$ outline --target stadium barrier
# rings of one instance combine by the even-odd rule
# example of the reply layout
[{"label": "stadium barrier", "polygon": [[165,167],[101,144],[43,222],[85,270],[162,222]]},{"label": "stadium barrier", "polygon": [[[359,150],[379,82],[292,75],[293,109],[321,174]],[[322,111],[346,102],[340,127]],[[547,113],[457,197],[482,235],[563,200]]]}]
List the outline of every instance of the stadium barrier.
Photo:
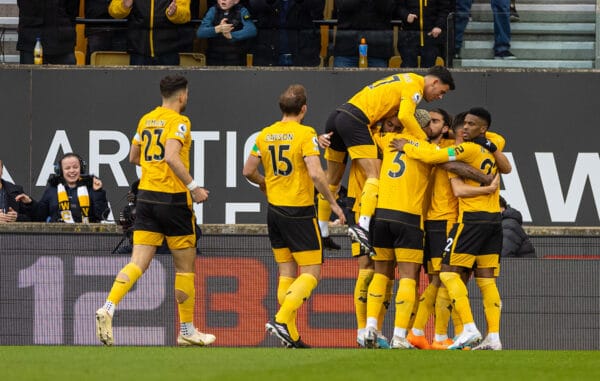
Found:
[{"label": "stadium barrier", "polygon": [[[104,301],[116,274],[129,258],[127,254],[110,254],[123,244],[120,227],[112,224],[74,224],[17,223],[0,225],[0,345],[97,345],[94,330],[94,312]],[[527,227],[538,254],[538,259],[504,259],[498,283],[503,302],[501,336],[505,349],[596,350],[600,349],[600,248],[600,228]],[[277,310],[276,295],[277,269],[272,257],[265,225],[203,225],[196,281],[197,296],[195,322],[200,329],[216,334],[218,346],[278,346],[278,342],[264,332],[264,324]],[[326,251],[322,280],[312,296],[299,311],[298,321],[303,340],[318,347],[355,347],[356,336],[353,297],[354,282],[357,272],[356,260],[349,257],[350,243],[341,227],[332,227],[332,235],[343,247],[339,252]],[[174,345],[178,327],[176,307],[173,296],[174,271],[170,255],[157,255],[149,269],[118,307],[114,320],[116,345]],[[477,287],[470,281],[470,299],[478,326],[485,332],[485,319]],[[383,333],[391,336],[394,314],[393,305],[387,315]],[[427,332],[433,333],[430,323]]]}]

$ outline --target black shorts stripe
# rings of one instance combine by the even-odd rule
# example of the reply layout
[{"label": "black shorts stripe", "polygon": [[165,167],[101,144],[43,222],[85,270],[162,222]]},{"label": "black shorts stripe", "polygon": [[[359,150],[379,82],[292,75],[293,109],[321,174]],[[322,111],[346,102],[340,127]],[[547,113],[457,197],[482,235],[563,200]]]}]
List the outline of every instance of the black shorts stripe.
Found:
[{"label": "black shorts stripe", "polygon": [[421,216],[396,210],[377,208],[375,212],[375,219],[385,220],[389,221],[400,222],[419,227],[420,229],[421,223]]}]

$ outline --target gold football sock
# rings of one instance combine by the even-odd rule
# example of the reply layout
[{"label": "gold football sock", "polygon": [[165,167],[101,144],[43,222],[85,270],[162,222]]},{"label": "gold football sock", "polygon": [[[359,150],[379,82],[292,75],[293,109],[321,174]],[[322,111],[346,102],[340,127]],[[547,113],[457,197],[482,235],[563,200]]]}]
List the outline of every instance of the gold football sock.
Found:
[{"label": "gold football sock", "polygon": [[[318,282],[316,278],[312,275],[307,273],[303,273],[291,284],[287,291],[287,295],[285,297],[284,302],[275,317],[276,322],[285,323],[287,324],[292,321],[292,318],[295,319],[295,313],[310,296],[314,288],[317,286]],[[293,340],[298,340],[299,336],[291,336]]]},{"label": "gold football sock", "polygon": [[367,319],[372,318],[376,319],[379,317],[381,309],[385,299],[388,280],[389,280],[385,275],[378,273],[374,273],[373,277],[370,283],[368,288],[367,305]]},{"label": "gold football sock", "polygon": [[[379,180],[375,178],[368,178],[363,187],[361,196],[360,200],[359,223],[362,228],[369,230],[368,222],[373,215],[374,214],[377,203],[379,184]],[[361,221],[365,221],[364,223]]]},{"label": "gold football sock", "polygon": [[436,297],[438,291],[438,287],[430,283],[425,290],[420,296],[416,316],[412,325],[413,328],[423,331],[428,321],[430,316],[433,312],[435,307]]},{"label": "gold football sock", "polygon": [[444,287],[440,287],[437,292],[435,306],[435,334],[440,335],[447,335],[448,327],[450,316],[452,310],[452,306],[450,300],[447,289]]},{"label": "gold football sock", "polygon": [[495,278],[475,278],[478,285],[481,291],[488,330],[488,333],[498,333],[500,329],[501,303],[500,295],[496,283]]},{"label": "gold football sock", "polygon": [[440,278],[446,287],[454,308],[458,314],[463,324],[473,323],[474,321],[468,297],[468,291],[459,274],[454,272],[440,272]]},{"label": "gold football sock", "polygon": [[378,318],[378,325],[377,329],[381,332],[386,314],[389,308],[392,298],[393,292],[394,280],[392,279],[387,281],[386,292],[385,296]]},{"label": "gold football sock", "polygon": [[464,329],[462,321],[460,317],[454,308],[451,311],[451,316],[453,323],[454,331],[454,335],[456,336],[462,333],[463,329]]},{"label": "gold football sock", "polygon": [[188,296],[182,303],[178,303],[178,307],[180,322],[184,323],[193,322],[194,311],[195,303],[195,287],[194,283],[195,275],[194,273],[176,273],[175,280],[175,289],[183,293]]},{"label": "gold football sock", "polygon": [[[288,277],[284,276],[280,276],[278,286],[278,293],[277,293],[279,305],[283,305],[287,291],[296,278]],[[287,324],[288,326],[288,331],[294,336],[298,334],[296,323],[296,312],[294,312],[290,320]]]},{"label": "gold football sock", "polygon": [[[109,293],[107,300],[111,302],[115,305],[117,305],[127,293],[139,278],[142,274],[142,270],[134,263],[131,262],[122,268],[120,272],[117,276]],[[123,278],[119,276],[124,274],[127,278],[127,280],[121,279]]]},{"label": "gold football sock", "polygon": [[407,278],[400,279],[395,302],[396,304],[396,311],[394,327],[399,328],[408,329],[411,316],[415,304],[416,294],[416,280]]},{"label": "gold football sock", "polygon": [[370,269],[360,269],[355,285],[354,294],[354,299],[355,311],[357,322],[357,328],[366,328],[367,299],[367,295],[369,284],[373,278],[374,270]]},{"label": "gold football sock", "polygon": [[[325,199],[323,195],[319,193],[317,197],[317,217],[322,236],[325,237],[329,236],[329,222],[331,217],[332,211],[330,203]],[[338,185],[328,185],[329,189],[336,199],[338,198]]]}]

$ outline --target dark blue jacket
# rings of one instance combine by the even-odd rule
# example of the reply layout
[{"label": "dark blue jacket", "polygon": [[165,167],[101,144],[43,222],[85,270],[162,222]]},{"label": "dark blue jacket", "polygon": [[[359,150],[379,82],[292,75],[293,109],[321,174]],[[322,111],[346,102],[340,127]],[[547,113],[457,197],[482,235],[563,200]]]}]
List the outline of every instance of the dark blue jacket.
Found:
[{"label": "dark blue jacket", "polygon": [[2,188],[5,192],[5,198],[4,203],[6,206],[7,212],[10,207],[17,212],[17,222],[31,221],[31,217],[33,201],[31,204],[25,204],[21,202],[16,202],[16,196],[24,193],[22,186],[13,184],[13,183],[0,179],[2,184]]},{"label": "dark blue jacket", "polygon": [[522,216],[519,211],[509,206],[508,205],[502,213],[503,243],[501,257],[536,258],[535,250],[528,236],[522,226]]},{"label": "dark blue jacket", "polygon": [[19,8],[19,16],[17,49],[21,51],[33,52],[37,37],[40,37],[45,54],[52,55],[61,55],[75,52],[74,51],[76,40],[75,19],[79,11],[79,0],[17,0],[17,4]]},{"label": "dark blue jacket", "polygon": [[[323,19],[325,1],[321,0],[288,0],[288,9],[285,18],[281,17],[282,13],[283,1],[279,0],[249,0],[249,9],[252,15],[256,20],[256,25],[258,29],[258,34],[251,47],[251,53],[254,53],[254,66],[278,66],[279,54],[291,54],[292,66],[318,66],[320,62],[320,28],[312,21]],[[287,41],[287,49],[281,45]]]},{"label": "dark blue jacket", "polygon": [[[38,202],[34,203],[33,210],[35,221],[56,222],[61,222],[60,208],[58,204],[57,187],[57,181],[61,180],[55,178],[50,180],[48,185],[42,197]],[[92,190],[92,176],[86,176],[76,185],[86,185],[90,200],[90,204],[89,221],[93,223],[102,222],[110,212],[105,190],[101,189],[97,191]],[[71,205],[71,211],[75,222],[81,222],[82,218],[77,193],[77,187],[71,188],[66,185],[65,186]]]}]

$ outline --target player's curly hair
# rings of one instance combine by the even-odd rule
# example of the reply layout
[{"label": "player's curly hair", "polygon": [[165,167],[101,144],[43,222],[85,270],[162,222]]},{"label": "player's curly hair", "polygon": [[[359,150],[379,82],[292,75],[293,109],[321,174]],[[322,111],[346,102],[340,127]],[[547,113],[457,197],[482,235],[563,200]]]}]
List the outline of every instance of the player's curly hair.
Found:
[{"label": "player's curly hair", "polygon": [[163,78],[160,82],[160,90],[161,96],[165,98],[169,98],[175,94],[176,92],[187,88],[188,80],[184,76],[175,74],[177,75],[168,75]]}]

